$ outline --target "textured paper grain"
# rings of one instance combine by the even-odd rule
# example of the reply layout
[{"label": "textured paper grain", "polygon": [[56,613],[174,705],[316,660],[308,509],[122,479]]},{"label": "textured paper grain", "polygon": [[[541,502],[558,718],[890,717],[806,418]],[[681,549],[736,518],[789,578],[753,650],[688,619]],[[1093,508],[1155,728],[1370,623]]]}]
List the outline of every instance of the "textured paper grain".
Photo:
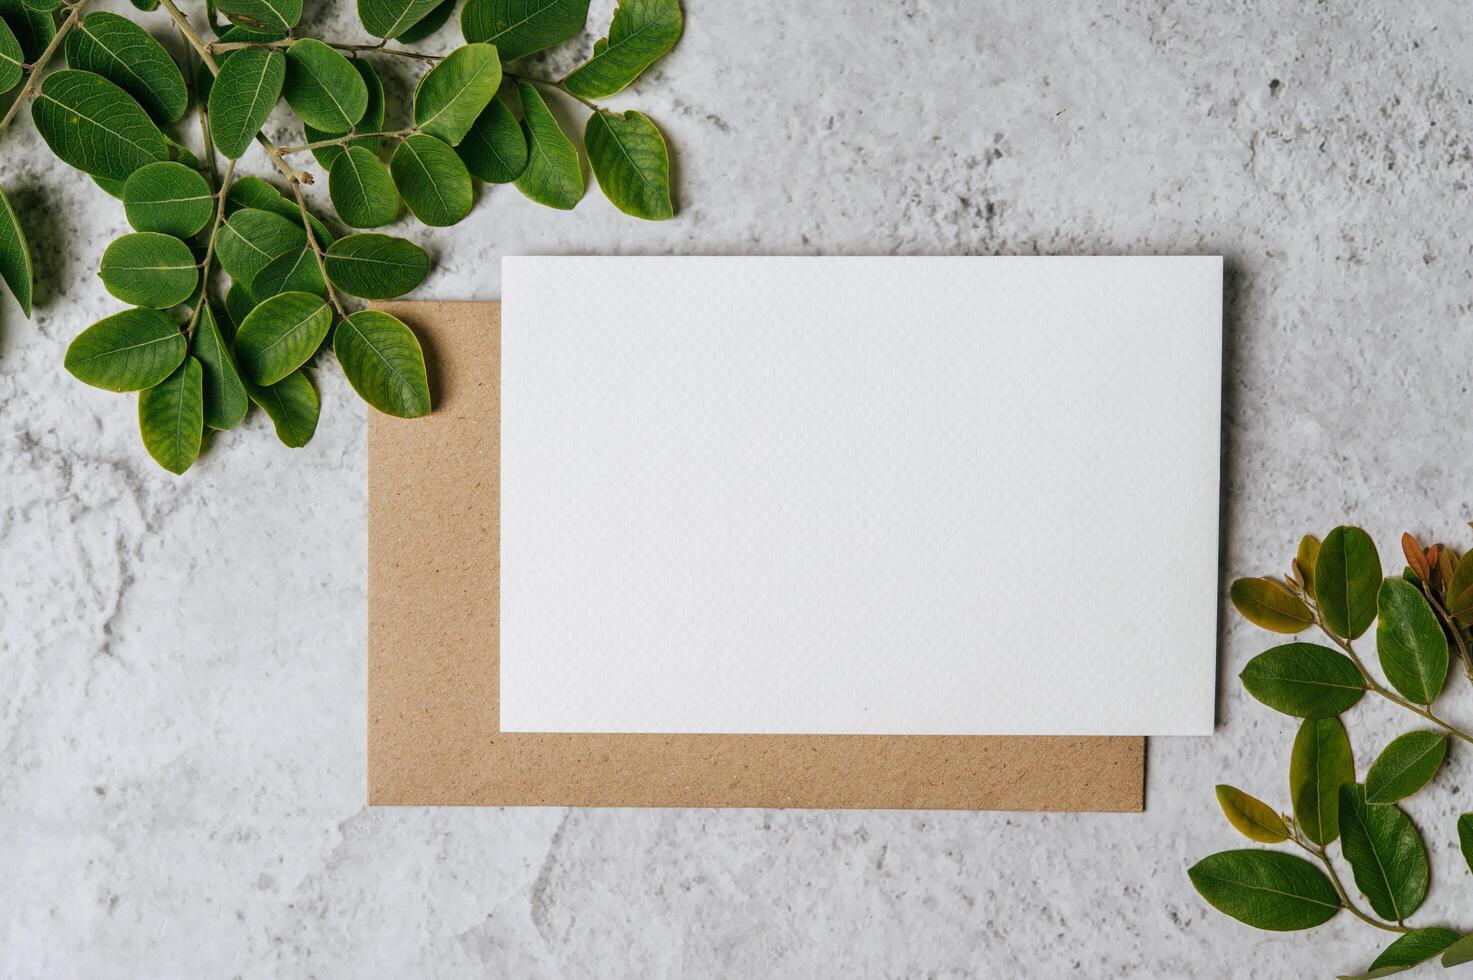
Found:
[{"label": "textured paper grain", "polygon": [[499,317],[496,303],[395,303],[382,305],[417,330],[429,360],[436,411],[426,419],[398,420],[370,412],[369,524],[368,798],[372,804],[789,807],[1135,811],[1143,805],[1144,739],[1131,737],[930,737],[511,734],[498,731],[498,655]]},{"label": "textured paper grain", "polygon": [[651,257],[511,256],[502,261],[501,726],[505,731],[671,733],[951,735],[1206,735],[1212,731],[1216,673],[1222,283],[1219,257]]}]

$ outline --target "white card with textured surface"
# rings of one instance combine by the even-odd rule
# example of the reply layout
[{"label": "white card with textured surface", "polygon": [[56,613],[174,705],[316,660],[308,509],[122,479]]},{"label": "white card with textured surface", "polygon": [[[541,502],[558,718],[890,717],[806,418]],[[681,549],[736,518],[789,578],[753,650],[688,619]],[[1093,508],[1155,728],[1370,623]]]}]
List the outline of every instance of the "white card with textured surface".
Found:
[{"label": "white card with textured surface", "polygon": [[1216,653],[1222,274],[1220,257],[690,258],[509,257],[502,264],[500,720],[503,731],[951,735],[1206,734],[1213,728]]}]

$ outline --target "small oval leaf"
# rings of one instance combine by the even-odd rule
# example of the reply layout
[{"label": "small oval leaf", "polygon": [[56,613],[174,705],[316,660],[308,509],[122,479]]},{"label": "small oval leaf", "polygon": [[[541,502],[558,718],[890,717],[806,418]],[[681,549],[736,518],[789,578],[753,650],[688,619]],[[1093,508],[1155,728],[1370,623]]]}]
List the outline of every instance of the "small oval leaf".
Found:
[{"label": "small oval leaf", "polygon": [[601,109],[589,116],[585,132],[585,144],[593,171],[604,194],[620,211],[645,220],[664,220],[673,216],[674,211],[671,199],[668,150],[660,132],[646,116],[633,110],[620,114]]},{"label": "small oval leaf", "polygon": [[1220,805],[1226,817],[1232,826],[1251,839],[1264,843],[1279,843],[1289,838],[1288,829],[1281,817],[1268,805],[1237,788],[1224,784],[1216,786],[1216,794]]},{"label": "small oval leaf", "polygon": [[1451,946],[1458,938],[1457,934],[1449,930],[1440,928],[1424,928],[1410,931],[1393,942],[1378,956],[1365,973],[1349,976],[1342,976],[1338,980],[1375,980],[1402,972],[1430,959]]},{"label": "small oval leaf", "polygon": [[305,292],[285,292],[264,300],[247,316],[237,332],[233,346],[238,366],[245,380],[260,387],[273,385],[304,365],[313,355],[326,337],[331,324],[331,310],[322,298]]},{"label": "small oval leaf", "polygon": [[1386,579],[1381,585],[1377,602],[1379,614],[1376,636],[1378,657],[1388,680],[1405,697],[1419,704],[1428,705],[1438,696],[1445,682],[1449,663],[1448,641],[1439,622],[1420,588],[1402,579]]},{"label": "small oval leaf", "polygon": [[1418,791],[1434,777],[1446,754],[1447,738],[1443,733],[1432,731],[1414,731],[1394,739],[1382,752],[1368,770],[1365,781],[1366,802],[1373,804],[1393,803]]},{"label": "small oval leaf", "polygon": [[294,42],[287,51],[283,94],[291,108],[306,125],[325,131],[348,132],[361,120],[367,108],[369,94],[364,78],[342,54],[321,41],[311,38],[303,38]]},{"label": "small oval leaf", "polygon": [[1291,643],[1269,649],[1251,660],[1239,675],[1245,687],[1255,698],[1277,711],[1302,718],[1326,718],[1338,715],[1359,701],[1365,690],[1364,678],[1348,658],[1326,647],[1308,643]]},{"label": "small oval leaf", "polygon": [[222,267],[235,281],[249,288],[254,277],[272,261],[280,256],[301,249],[307,241],[302,228],[278,214],[254,208],[244,208],[233,213],[221,229],[216,245],[216,255]]},{"label": "small oval leaf", "polygon": [[188,93],[183,75],[177,64],[160,43],[144,29],[125,17],[105,11],[90,13],[78,22],[65,39],[64,50],[69,67],[95,73],[111,81],[136,99],[160,123],[178,122],[188,106]]},{"label": "small oval leaf", "polygon": [[315,252],[309,246],[305,246],[277,257],[265,266],[253,279],[250,287],[252,295],[258,302],[285,292],[298,291],[325,296],[326,288]]},{"label": "small oval leaf", "polygon": [[1366,532],[1357,527],[1341,526],[1332,530],[1321,545],[1315,562],[1314,577],[1319,606],[1329,631],[1340,637],[1354,640],[1364,633],[1376,616],[1376,596],[1382,577],[1381,564],[1374,543]]},{"label": "small oval leaf", "polygon": [[366,310],[352,314],[339,324],[334,334],[334,350],[348,380],[360,397],[379,411],[401,418],[419,417],[429,413],[431,402],[422,350],[413,332],[395,317],[380,311]]},{"label": "small oval leaf", "polygon": [[33,283],[33,266],[27,239],[7,196],[0,190],[0,275],[28,319],[31,314]]},{"label": "small oval leaf", "polygon": [[424,19],[440,4],[441,0],[358,0],[357,7],[359,18],[365,29],[371,35],[386,39],[399,38]]},{"label": "small oval leaf", "polygon": [[122,198],[129,223],[139,232],[154,232],[186,238],[201,231],[214,215],[215,199],[203,175],[179,162],[161,161],[141,167],[129,176],[123,187]]},{"label": "small oval leaf", "polygon": [[413,112],[416,125],[422,132],[438,138],[452,146],[460,142],[495,95],[500,85],[502,73],[497,49],[489,44],[473,43],[457,48],[444,58],[421,79],[414,93]]},{"label": "small oval leaf", "polygon": [[1291,752],[1290,789],[1296,823],[1307,838],[1324,847],[1339,836],[1339,790],[1342,785],[1355,782],[1355,769],[1351,745],[1343,724],[1338,717],[1305,720],[1297,732]]},{"label": "small oval leaf", "polygon": [[488,183],[509,183],[518,178],[527,166],[529,154],[526,135],[520,123],[502,99],[495,97],[482,112],[464,139],[455,148],[472,175]]},{"label": "small oval leaf", "polygon": [[153,232],[136,232],[119,237],[109,245],[102,256],[99,273],[106,289],[115,297],[131,305],[163,309],[176,305],[188,299],[198,283],[199,269],[193,254],[186,243],[172,236]]},{"label": "small oval leaf", "polygon": [[216,146],[226,157],[239,158],[251,144],[281,95],[285,79],[286,58],[278,51],[261,48],[248,48],[233,53],[221,66],[210,92],[208,103],[212,134]]},{"label": "small oval leaf", "polygon": [[123,181],[141,166],[168,158],[168,146],[162,133],[135,99],[113,83],[93,73],[66,68],[48,75],[31,109],[34,124],[54,154],[64,162],[94,177]]},{"label": "small oval leaf", "polygon": [[214,7],[232,23],[253,31],[271,33],[288,31],[299,22],[302,11],[302,0],[214,0]]},{"label": "small oval leaf", "polygon": [[1363,788],[1358,783],[1341,786],[1339,815],[1343,854],[1351,866],[1357,885],[1378,916],[1398,923],[1414,913],[1425,897],[1429,881],[1429,863],[1422,840],[1409,818],[1395,805],[1371,805],[1366,802]]},{"label": "small oval leaf", "polygon": [[370,150],[353,146],[337,157],[329,173],[329,192],[334,208],[343,222],[351,227],[364,228],[378,227],[392,222],[398,214],[398,193],[388,168]]},{"label": "small oval leaf", "polygon": [[573,94],[589,99],[603,98],[620,91],[633,81],[651,64],[670,50],[679,39],[683,30],[683,15],[678,0],[621,0],[614,12],[607,37],[596,41],[590,59],[565,77],[562,84]]},{"label": "small oval leaf", "polygon": [[1239,578],[1232,583],[1229,596],[1238,612],[1255,625],[1277,633],[1292,634],[1302,632],[1314,624],[1314,617],[1309,608],[1282,583],[1268,578]]},{"label": "small oval leaf", "polygon": [[187,352],[187,341],[173,320],[157,309],[129,309],[105,318],[87,328],[70,343],[65,356],[65,368],[80,380],[92,386],[115,392],[146,389],[163,381],[181,364]]},{"label": "small oval leaf", "polygon": [[393,181],[404,202],[420,221],[429,226],[443,226],[455,224],[469,214],[473,201],[470,176],[461,160],[450,146],[432,136],[417,134],[406,138],[394,153],[390,164]]},{"label": "small oval leaf", "polygon": [[19,84],[24,76],[23,66],[26,60],[19,41],[13,31],[4,21],[0,19],[0,93],[7,92]]},{"label": "small oval leaf", "polygon": [[[363,80],[367,96],[367,104],[362,117],[351,131],[373,133],[382,131],[384,120],[384,94],[382,84],[370,62],[362,58],[351,60],[352,66]],[[311,152],[319,164],[328,171],[344,151],[343,143],[312,148]],[[350,135],[350,129],[333,132],[316,129],[309,125],[303,125],[307,142],[312,143],[344,138]],[[360,146],[372,152],[379,147],[382,138],[369,136],[351,140],[347,146]]]},{"label": "small oval leaf", "polygon": [[502,59],[509,61],[549,48],[572,38],[582,31],[587,20],[589,0],[467,0],[461,16],[462,33],[467,42],[485,42],[495,45]]},{"label": "small oval leaf", "polygon": [[1342,905],[1332,884],[1318,868],[1302,858],[1274,851],[1250,850],[1227,851],[1208,856],[1189,869],[1189,876],[1198,893],[1216,909],[1253,927],[1276,931],[1291,931],[1315,927],[1331,919]]},{"label": "small oval leaf", "polygon": [[328,248],[325,255],[327,274],[337,288],[351,295],[367,299],[392,299],[415,289],[427,276],[430,266],[429,255],[416,244],[404,239],[386,235],[365,233],[346,236]]},{"label": "small oval leaf", "polygon": [[529,198],[543,205],[564,210],[572,209],[581,199],[585,189],[580,159],[572,143],[557,123],[538,90],[529,83],[520,82],[517,88],[522,102],[524,118],[523,124],[529,147],[529,159],[524,171],[515,181],[515,186]]},{"label": "small oval leaf", "polygon": [[163,468],[177,475],[186,472],[198,456],[201,447],[203,428],[203,408],[202,367],[194,357],[186,357],[182,365],[162,382],[139,393],[138,412],[141,437],[148,454]]},{"label": "small oval leaf", "polygon": [[279,440],[289,448],[299,448],[307,444],[315,431],[320,411],[320,403],[315,389],[303,371],[297,370],[272,386],[257,386],[246,383],[251,401],[261,407],[272,421]]},{"label": "small oval leaf", "polygon": [[191,351],[200,364],[202,371],[203,411],[204,424],[215,430],[229,430],[242,421],[248,411],[248,396],[229,347],[220,329],[213,311],[207,303],[200,313],[191,344]]}]

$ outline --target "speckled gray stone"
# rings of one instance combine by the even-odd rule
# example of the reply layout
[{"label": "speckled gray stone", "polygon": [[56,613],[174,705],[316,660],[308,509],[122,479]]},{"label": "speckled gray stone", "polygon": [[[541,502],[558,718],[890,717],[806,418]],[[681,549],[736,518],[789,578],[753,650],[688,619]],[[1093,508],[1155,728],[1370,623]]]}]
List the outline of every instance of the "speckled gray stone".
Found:
[{"label": "speckled gray stone", "polygon": [[[1239,842],[1215,809],[1212,784],[1229,780],[1284,807],[1291,722],[1245,697],[1233,677],[1269,638],[1225,616],[1219,733],[1213,738],[1152,740],[1145,815],[839,812],[368,809],[364,808],[365,414],[335,370],[321,371],[325,419],[307,449],[284,450],[261,417],[217,438],[194,471],[176,481],[144,457],[131,400],[80,386],[60,370],[65,343],[115,304],[91,274],[106,243],[126,227],[119,205],[47,154],[28,124],[5,136],[0,176],[30,232],[38,261],[37,316],[27,323],[6,300],[0,331],[0,976],[13,977],[1055,977],[1322,976],[1367,964],[1383,939],[1346,915],[1304,937],[1254,932],[1206,909],[1183,876],[1189,862]],[[1470,544],[1473,287],[1468,240],[1473,12],[1454,2],[882,2],[789,4],[687,0],[688,30],[678,49],[614,105],[640,107],[664,128],[677,162],[679,218],[657,226],[622,217],[593,192],[574,213],[544,211],[508,187],[482,188],[475,213],[456,229],[395,228],[428,244],[438,264],[420,297],[496,298],[499,256],[512,253],[1223,253],[1228,264],[1224,575],[1279,571],[1301,533],[1350,519],[1369,527],[1389,554],[1404,528]],[[1471,801],[1469,754],[1456,748],[1444,776],[1409,807],[1430,839],[1436,882],[1422,922],[1473,928],[1473,881],[1457,852],[1452,821]],[[1370,702],[1351,714],[1361,765],[1409,719]],[[1088,574],[1040,527],[1042,587],[1080,588]],[[359,37],[347,3],[315,17],[338,37]],[[1452,714],[1473,721],[1463,681]],[[601,30],[611,3],[598,0],[589,21]]]}]

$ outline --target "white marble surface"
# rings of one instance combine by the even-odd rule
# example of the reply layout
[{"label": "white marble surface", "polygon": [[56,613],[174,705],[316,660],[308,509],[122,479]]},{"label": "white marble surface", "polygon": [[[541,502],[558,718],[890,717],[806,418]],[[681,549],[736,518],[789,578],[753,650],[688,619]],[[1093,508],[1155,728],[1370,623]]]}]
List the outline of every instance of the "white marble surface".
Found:
[{"label": "white marble surface", "polygon": [[[1366,965],[1381,939],[1346,915],[1310,935],[1259,934],[1205,909],[1183,874],[1193,859],[1239,842],[1217,813],[1211,786],[1226,779],[1283,804],[1292,722],[1245,698],[1232,678],[1266,637],[1235,622],[1224,628],[1220,729],[1214,738],[1151,741],[1144,815],[837,812],[370,809],[364,808],[364,413],[336,372],[321,371],[326,417],[307,449],[285,451],[259,416],[218,440],[185,479],[173,480],[142,454],[131,400],[86,388],[61,371],[63,347],[82,326],[116,307],[91,273],[107,240],[125,229],[120,206],[48,156],[27,124],[5,136],[0,180],[20,206],[39,258],[38,312],[29,323],[6,301],[0,331],[0,969],[4,977],[669,977],[1314,976]],[[1300,533],[1354,519],[1389,549],[1405,527],[1469,544],[1470,254],[1467,235],[1473,105],[1467,94],[1473,15],[1458,3],[1133,2],[1074,5],[987,2],[733,3],[687,0],[687,37],[621,104],[647,110],[675,147],[681,214],[663,226],[626,220],[593,194],[570,215],[535,208],[508,187],[487,190],[465,224],[435,233],[404,224],[438,259],[422,297],[495,298],[500,255],[521,252],[746,253],[1224,253],[1229,267],[1225,570],[1230,575],[1278,570]],[[1472,928],[1473,880],[1457,855],[1452,820],[1468,803],[1469,754],[1455,749],[1448,772],[1410,806],[1431,842],[1436,882],[1422,921]],[[1351,716],[1361,762],[1407,721],[1369,702]],[[1082,587],[1062,545],[1059,566],[1034,571],[1051,587]],[[320,19],[345,37],[354,29],[347,3]]]}]

